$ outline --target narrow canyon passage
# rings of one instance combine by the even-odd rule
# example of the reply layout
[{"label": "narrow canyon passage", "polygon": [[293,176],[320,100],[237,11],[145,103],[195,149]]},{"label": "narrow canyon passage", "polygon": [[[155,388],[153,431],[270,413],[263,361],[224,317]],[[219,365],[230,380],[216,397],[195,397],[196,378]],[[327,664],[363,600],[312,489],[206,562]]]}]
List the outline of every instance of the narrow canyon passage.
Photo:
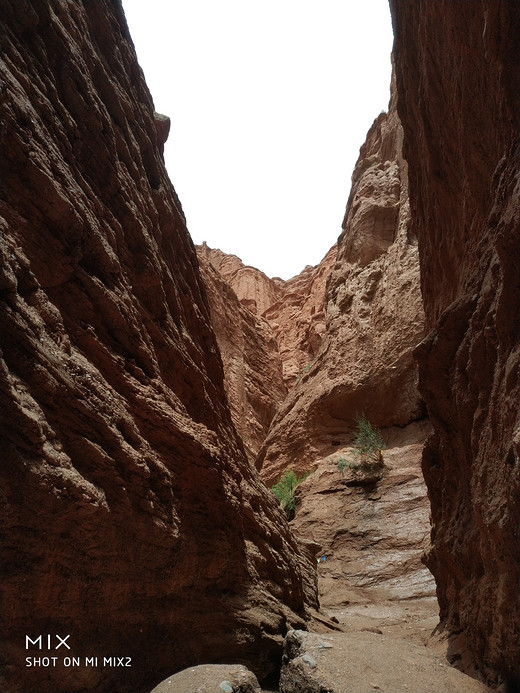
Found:
[{"label": "narrow canyon passage", "polygon": [[[317,267],[309,267],[288,282],[270,279],[254,268],[244,266],[239,259],[203,245],[198,250],[218,342],[224,363],[225,385],[235,425],[268,487],[290,470],[309,477],[297,488],[297,512],[290,525],[297,535],[318,545],[328,561],[319,564],[321,604],[333,607],[360,601],[371,592],[374,600],[432,597],[435,593],[432,575],[421,563],[421,555],[428,547],[430,526],[427,494],[420,467],[423,445],[431,430],[417,386],[417,371],[412,352],[424,334],[417,242],[410,228],[407,167],[402,155],[402,132],[392,96],[389,113],[380,115],[371,127],[356,166],[341,237]],[[386,446],[383,468],[365,470],[353,463],[342,469],[340,461],[354,459],[353,441],[357,417],[362,411],[374,426],[382,428]]]},{"label": "narrow canyon passage", "polygon": [[[133,46],[120,0],[0,2],[2,13],[2,178],[0,190],[0,339],[2,594],[1,690],[16,693],[151,693],[189,693],[174,675],[211,664],[247,667],[245,684],[213,678],[211,691],[259,693],[257,682],[279,677],[280,693],[464,693],[520,691],[520,369],[519,309],[520,225],[520,5],[506,0],[454,3],[450,0],[391,0],[395,40],[390,108],[372,123],[354,171],[341,234],[322,262],[288,281],[272,279],[213,248],[193,245],[180,201],[165,168],[163,152],[168,120],[156,112]],[[289,470],[304,478],[295,491],[295,511],[288,517],[269,488]],[[369,462],[356,452],[356,427],[362,414],[384,437]],[[449,662],[481,678],[469,678]]]},{"label": "narrow canyon passage", "polygon": [[[432,431],[417,386],[417,371],[412,352],[424,333],[417,242],[410,228],[407,167],[402,155],[402,131],[395,109],[395,95],[388,113],[377,117],[360,151],[340,239],[321,262],[288,281],[273,279],[235,257],[204,245],[197,248],[224,367],[224,381],[233,419],[250,457],[269,487],[291,470],[307,478],[296,489],[296,509],[289,524],[295,536],[306,541],[316,560],[322,623],[315,621],[310,629],[329,635],[328,660],[318,666],[325,679],[344,658],[351,663],[333,683],[363,686],[356,690],[413,690],[411,672],[419,666],[421,691],[483,691],[487,688],[464,675],[448,671],[446,638],[431,635],[440,622],[433,576],[421,561],[429,547],[430,508],[421,468],[423,445]],[[354,444],[356,418],[362,410],[383,431],[383,466],[359,465]],[[283,690],[308,690],[289,663],[282,672]],[[457,663],[460,654],[451,651],[450,662]],[[356,643],[370,637],[360,652]],[[399,662],[407,662],[408,669],[402,671]],[[358,668],[358,683],[351,677]],[[428,656],[420,659],[426,645]]]}]

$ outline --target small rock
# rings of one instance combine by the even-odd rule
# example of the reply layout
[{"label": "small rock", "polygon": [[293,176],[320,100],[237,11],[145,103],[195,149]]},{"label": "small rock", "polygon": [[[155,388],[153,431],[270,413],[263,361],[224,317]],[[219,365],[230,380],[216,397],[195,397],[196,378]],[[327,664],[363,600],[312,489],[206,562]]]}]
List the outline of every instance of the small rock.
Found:
[{"label": "small rock", "polygon": [[311,669],[315,669],[317,665],[316,661],[312,656],[308,654],[304,654],[302,657],[302,661],[303,661],[308,664]]},{"label": "small rock", "polygon": [[220,689],[225,693],[233,693],[233,686],[227,681],[223,681],[220,685]]},{"label": "small rock", "polygon": [[329,642],[325,641],[321,641],[318,645],[319,650],[320,649],[331,648],[334,646]]}]

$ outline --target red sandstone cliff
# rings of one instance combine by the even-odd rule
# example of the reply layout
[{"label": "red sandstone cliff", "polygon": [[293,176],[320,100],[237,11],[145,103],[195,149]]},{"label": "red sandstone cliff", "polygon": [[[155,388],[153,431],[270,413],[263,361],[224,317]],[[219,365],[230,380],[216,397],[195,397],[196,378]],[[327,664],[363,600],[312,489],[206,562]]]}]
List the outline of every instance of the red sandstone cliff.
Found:
[{"label": "red sandstone cliff", "polygon": [[512,692],[520,688],[520,429],[519,340],[520,277],[520,151],[520,5],[505,0],[455,3],[447,0],[392,1],[399,114],[403,124],[409,172],[412,222],[419,239],[422,287],[428,335],[417,351],[421,388],[435,431],[423,455],[423,469],[432,505],[432,547],[427,563],[436,577],[441,619],[471,656],[474,664],[491,682],[504,679]]},{"label": "red sandstone cliff", "polygon": [[275,413],[287,394],[282,375],[282,363],[277,341],[269,323],[252,312],[241,303],[232,289],[210,262],[206,260],[204,248],[198,250],[202,277],[206,288],[211,314],[211,320],[223,361],[224,371],[224,385],[233,421],[246,450],[249,460],[253,463],[264,440]]},{"label": "red sandstone cliff", "polygon": [[274,303],[278,301],[283,292],[284,281],[279,278],[270,278],[263,272],[253,267],[244,264],[237,256],[225,253],[218,249],[212,249],[204,243],[198,249],[199,254],[207,260],[219,273],[234,291],[241,302],[253,313],[261,316]]},{"label": "red sandstone cliff", "polygon": [[283,372],[283,379],[287,389],[291,389],[295,383],[317,354],[325,329],[325,293],[326,283],[335,260],[337,249],[335,244],[317,266],[308,266],[299,274],[287,281],[277,278],[272,279],[256,268],[245,266],[239,258],[203,244],[198,251],[201,256],[207,259],[233,290],[242,304],[254,314],[265,319],[272,329],[281,359]]},{"label": "red sandstone cliff", "polygon": [[311,470],[315,461],[349,444],[357,413],[364,411],[371,422],[379,426],[405,425],[423,415],[421,401],[417,389],[417,371],[413,357],[413,349],[423,336],[423,314],[420,295],[417,242],[409,223],[407,168],[402,155],[402,130],[392,101],[389,114],[381,114],[370,129],[355,169],[342,232],[338,241],[337,258],[328,278],[326,293],[326,330],[315,358],[302,375],[274,420],[257,462],[267,483],[273,483],[288,466],[301,473]]},{"label": "red sandstone cliff", "polygon": [[[2,151],[0,305],[2,327],[0,392],[2,411],[2,623],[3,691],[145,691],[170,672],[200,661],[240,660],[261,674],[276,666],[283,634],[292,625],[303,625],[307,605],[315,603],[312,573],[274,500],[246,459],[225,401],[222,366],[194,248],[189,238],[180,205],[165,172],[160,152],[167,130],[164,119],[156,116],[133,50],[120,2],[104,0],[57,3],[35,0],[30,3],[2,1]],[[70,634],[71,656],[132,657],[131,668],[74,667],[26,668],[25,656],[53,654],[46,651],[26,652],[25,635]]]}]

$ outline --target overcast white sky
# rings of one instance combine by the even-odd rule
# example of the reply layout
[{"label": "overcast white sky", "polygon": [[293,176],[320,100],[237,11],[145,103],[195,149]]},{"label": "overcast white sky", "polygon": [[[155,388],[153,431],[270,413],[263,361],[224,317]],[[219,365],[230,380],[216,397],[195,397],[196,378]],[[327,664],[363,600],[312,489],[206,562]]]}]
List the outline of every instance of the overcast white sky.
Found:
[{"label": "overcast white sky", "polygon": [[349,191],[352,171],[365,136],[375,117],[388,106],[391,68],[390,59],[393,38],[387,0],[122,0],[130,30],[157,111],[168,115],[173,123],[165,150],[167,170],[180,198],[194,242],[217,247],[272,275],[290,279],[307,265],[316,265],[338,238]]}]

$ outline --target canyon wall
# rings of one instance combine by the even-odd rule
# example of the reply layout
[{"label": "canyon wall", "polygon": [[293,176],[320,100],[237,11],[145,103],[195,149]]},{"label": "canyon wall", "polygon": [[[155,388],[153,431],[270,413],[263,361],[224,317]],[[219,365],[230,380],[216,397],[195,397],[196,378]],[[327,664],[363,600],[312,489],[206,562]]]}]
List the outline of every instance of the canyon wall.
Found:
[{"label": "canyon wall", "polygon": [[[208,260],[202,246],[198,251],[202,278],[205,285],[210,308],[212,325],[216,336],[224,367],[224,385],[233,421],[245,448],[249,460],[253,463],[265,438],[274,415],[287,394],[282,375],[282,364],[277,341],[269,323],[243,305],[231,287]],[[258,272],[258,276],[268,278]]]},{"label": "canyon wall", "polygon": [[[120,1],[34,2],[2,2],[3,36],[1,124],[2,150],[0,304],[1,317],[2,497],[2,689],[13,692],[144,691],[172,672],[200,661],[240,661],[262,675],[279,664],[282,638],[288,628],[304,626],[308,606],[316,606],[314,570],[294,539],[277,504],[247,460],[225,399],[222,362],[212,328],[206,293],[178,199],[166,175],[161,154],[169,123],[157,115],[139,69]],[[49,656],[46,634],[66,635],[71,657],[131,657],[131,667],[27,667],[26,656]],[[43,650],[26,642],[27,635],[35,642],[43,634]]]},{"label": "canyon wall", "polygon": [[345,446],[315,461],[313,473],[297,487],[297,509],[291,526],[296,535],[312,541],[321,547],[319,555],[326,558],[318,565],[320,604],[325,611],[343,609],[350,604],[385,603],[423,597],[435,597],[435,585],[432,574],[422,563],[422,555],[429,546],[430,509],[420,461],[425,438],[430,431],[429,421],[414,422],[403,428],[394,427],[385,431],[384,465],[360,465],[354,448]]},{"label": "canyon wall", "polygon": [[473,663],[492,683],[504,679],[512,692],[520,689],[520,431],[519,427],[520,299],[520,151],[520,5],[505,0],[473,2],[392,0],[399,114],[404,128],[413,230],[418,235],[422,286],[428,335],[417,351],[420,385],[434,429],[423,456],[423,469],[432,505],[432,548],[426,561],[436,578],[441,618],[449,632],[459,635],[455,646],[470,653]]},{"label": "canyon wall", "polygon": [[417,242],[409,223],[407,166],[402,154],[402,133],[393,97],[388,114],[382,113],[374,122],[361,149],[352,179],[352,188],[337,249],[337,256],[331,268],[326,287],[326,312],[324,330],[316,356],[304,371],[275,418],[257,460],[257,465],[267,483],[271,485],[289,466],[299,473],[309,472],[316,461],[351,443],[357,413],[364,412],[371,422],[379,427],[403,426],[425,415],[417,388],[417,372],[412,350],[423,337],[423,313],[420,294]]},{"label": "canyon wall", "polygon": [[297,276],[285,281],[279,278],[269,278],[260,270],[243,264],[240,258],[209,247],[204,243],[198,250],[199,254],[206,258],[233,290],[241,303],[254,314],[263,318],[268,322],[273,332],[281,358],[283,379],[287,390],[291,389],[316,356],[326,330],[325,323],[325,298],[326,284],[337,254],[337,245],[333,246],[318,265],[305,267]]},{"label": "canyon wall", "polygon": [[[268,396],[276,362],[262,357],[264,350],[272,351],[272,339],[266,340],[265,325],[270,326],[283,366],[289,394],[273,424],[267,438],[268,453],[261,472],[270,486],[289,467],[300,473],[314,471],[297,489],[298,508],[291,526],[296,535],[309,539],[327,558],[320,566],[320,603],[329,609],[353,602],[393,600],[430,596],[434,593],[433,577],[420,561],[429,544],[429,505],[420,465],[422,447],[429,428],[428,421],[412,422],[423,415],[412,350],[424,335],[417,244],[410,230],[406,165],[402,155],[402,133],[393,98],[389,114],[381,114],[370,129],[353,176],[353,187],[339,240],[317,267],[308,267],[288,281],[271,279],[253,267],[245,267],[239,258],[202,245],[197,251],[215,273],[203,271],[226,375],[226,388],[232,409],[254,415],[244,383],[256,394],[260,384]],[[372,420],[386,425],[385,465],[375,469],[358,467],[351,439],[356,413],[364,410]],[[255,324],[257,336],[243,340]],[[251,434],[235,416],[243,436]],[[266,409],[257,396],[258,412]]]}]

